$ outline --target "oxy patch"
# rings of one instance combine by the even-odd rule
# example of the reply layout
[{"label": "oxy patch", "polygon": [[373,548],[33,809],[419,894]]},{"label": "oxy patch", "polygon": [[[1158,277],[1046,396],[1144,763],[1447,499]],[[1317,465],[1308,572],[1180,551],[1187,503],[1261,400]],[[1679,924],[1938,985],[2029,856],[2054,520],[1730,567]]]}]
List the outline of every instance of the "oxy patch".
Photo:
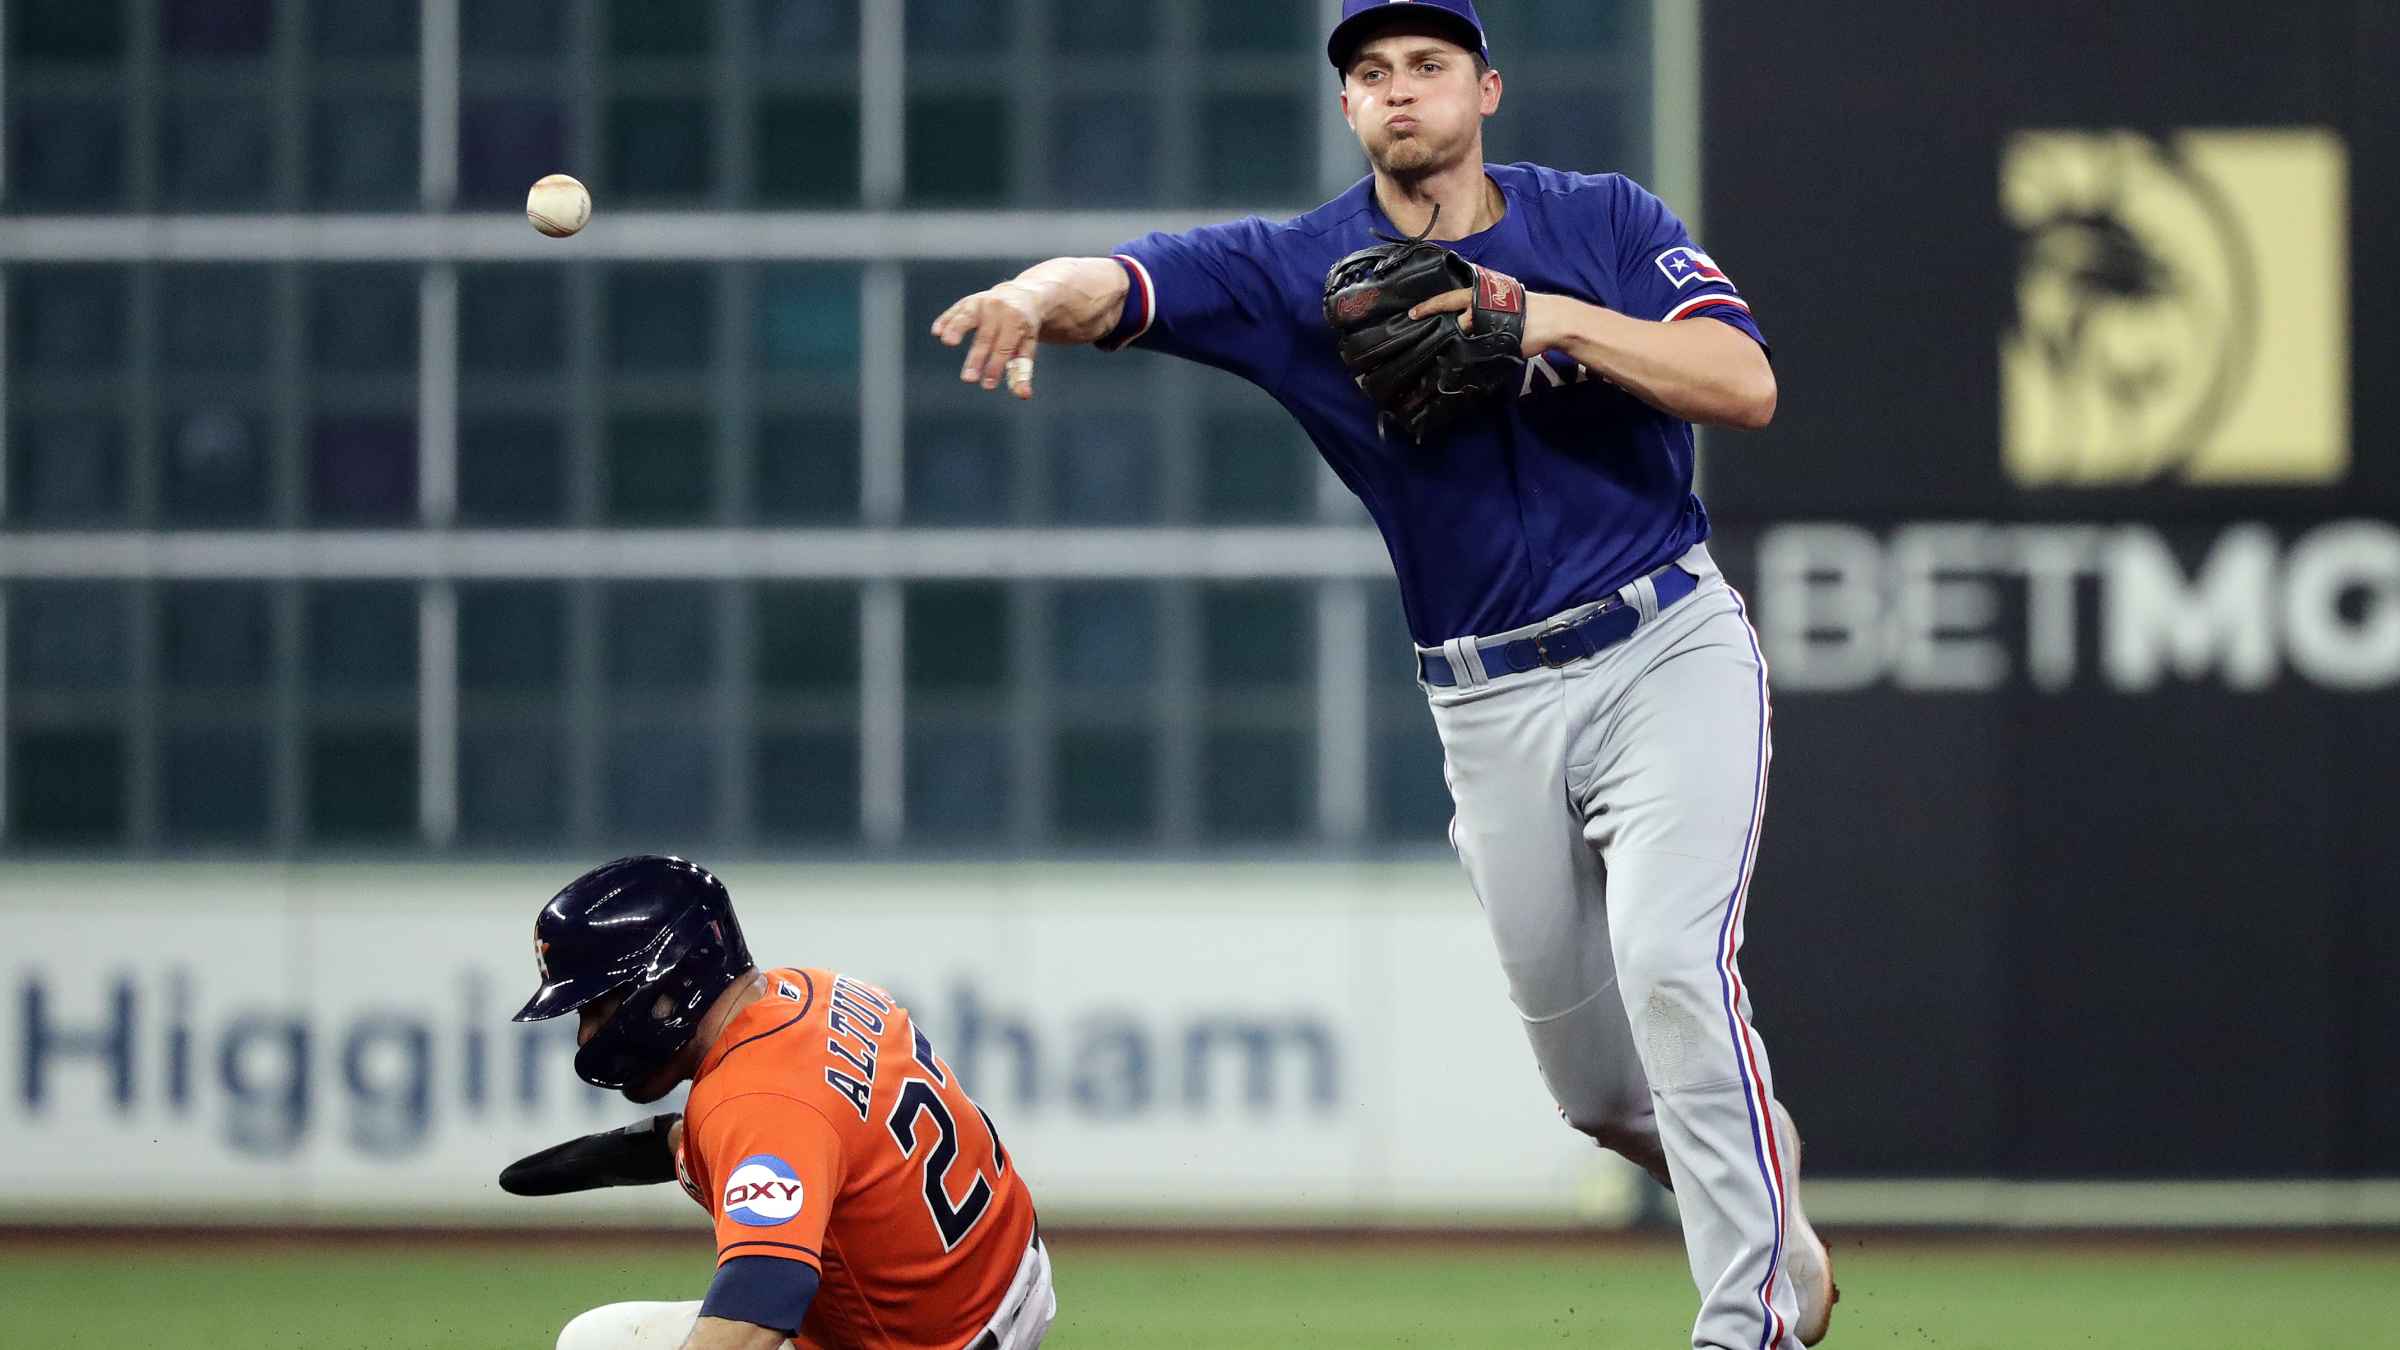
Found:
[{"label": "oxy patch", "polygon": [[800,1213],[804,1203],[804,1190],[794,1168],[774,1155],[751,1155],[740,1162],[726,1182],[723,1199],[726,1216],[749,1226],[774,1226],[787,1222]]}]

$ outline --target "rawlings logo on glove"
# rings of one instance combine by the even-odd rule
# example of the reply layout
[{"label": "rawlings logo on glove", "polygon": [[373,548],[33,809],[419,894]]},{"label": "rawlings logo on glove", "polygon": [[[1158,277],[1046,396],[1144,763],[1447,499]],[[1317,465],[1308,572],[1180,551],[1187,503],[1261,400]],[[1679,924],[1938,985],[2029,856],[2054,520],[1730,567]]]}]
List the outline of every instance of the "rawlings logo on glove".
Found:
[{"label": "rawlings logo on glove", "polygon": [[[1520,386],[1525,366],[1521,340],[1525,327],[1526,292],[1512,276],[1474,265],[1442,245],[1426,242],[1434,223],[1429,220],[1425,234],[1412,239],[1392,239],[1344,257],[1327,273],[1323,312],[1337,336],[1339,356],[1360,387],[1419,444],[1425,443],[1475,406]],[[1418,304],[1463,288],[1476,293],[1470,326],[1449,313],[1411,319],[1408,312]]]}]

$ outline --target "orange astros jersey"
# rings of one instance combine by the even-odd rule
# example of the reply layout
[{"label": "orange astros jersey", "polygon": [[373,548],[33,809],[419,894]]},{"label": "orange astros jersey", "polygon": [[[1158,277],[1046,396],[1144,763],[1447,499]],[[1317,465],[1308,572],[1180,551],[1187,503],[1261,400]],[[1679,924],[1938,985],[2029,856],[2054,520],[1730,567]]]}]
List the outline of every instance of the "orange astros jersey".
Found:
[{"label": "orange astros jersey", "polygon": [[767,970],[768,992],[728,1023],[696,1074],[687,1102],[679,1172],[686,1190],[715,1218],[719,1262],[752,1255],[797,1260],[818,1268],[822,1279],[795,1344],[827,1350],[961,1350],[998,1310],[1034,1235],[1034,1206],[989,1117],[971,1100],[904,1009],[880,989],[827,970]]}]

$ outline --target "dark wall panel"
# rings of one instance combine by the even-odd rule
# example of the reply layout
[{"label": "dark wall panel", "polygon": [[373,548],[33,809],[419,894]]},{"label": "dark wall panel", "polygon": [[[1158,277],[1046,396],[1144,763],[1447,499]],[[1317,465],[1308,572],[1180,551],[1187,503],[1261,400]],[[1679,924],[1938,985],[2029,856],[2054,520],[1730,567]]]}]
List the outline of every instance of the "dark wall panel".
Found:
[{"label": "dark wall panel", "polygon": [[[2102,552],[2137,530],[2172,552],[2180,593],[2094,565],[2075,589],[2075,674],[2046,684],[2029,677],[2026,584],[2003,559],[1975,581],[1997,608],[1973,621],[2005,650],[2009,674],[1978,689],[1908,689],[1889,662],[1856,687],[1779,685],[1775,774],[1747,955],[1781,1078],[1809,1128],[1813,1164],[1847,1172],[2246,1177],[2400,1172],[2400,897],[2400,671],[2345,683],[2295,657],[2287,574],[2314,530],[2339,520],[2372,537],[2331,622],[2363,635],[2400,612],[2400,582],[2373,560],[2400,554],[2400,346],[2384,313],[2400,279],[2400,7],[2360,0],[2293,5],[1861,2],[1830,16],[1820,7],[1711,3],[1707,10],[1706,241],[1747,293],[1775,344],[1783,406],[1769,431],[1712,438],[1707,489],[1722,560],[1773,634],[1775,594],[1757,567],[1761,539],[1794,521],[1855,528],[1886,542],[1939,521],[2011,524],[2092,526]],[[2124,130],[2173,146],[2181,133],[2332,132],[2346,157],[2346,192],[2319,219],[2348,242],[2348,330],[2322,323],[2348,373],[2347,466],[2309,482],[2226,485],[2168,466],[2108,484],[2022,484],[2005,467],[2002,360],[2028,247],[2003,207],[2003,158],[2019,133]],[[2221,655],[2145,682],[2111,672],[2101,654],[2113,605],[2208,609],[2193,631],[2265,633],[2276,659],[2263,679],[2231,678]],[[2277,551],[2255,600],[2228,611],[2196,580],[2225,541],[2263,530]],[[2297,281],[2275,240],[2252,240],[2264,306]],[[1875,561],[1887,612],[1909,584],[1893,549]]]}]

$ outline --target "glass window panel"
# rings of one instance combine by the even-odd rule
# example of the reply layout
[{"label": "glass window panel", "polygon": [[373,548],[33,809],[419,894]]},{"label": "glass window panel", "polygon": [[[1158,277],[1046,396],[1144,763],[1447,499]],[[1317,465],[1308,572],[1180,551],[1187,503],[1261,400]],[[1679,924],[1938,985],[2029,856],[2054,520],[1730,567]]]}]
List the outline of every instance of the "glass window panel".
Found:
[{"label": "glass window panel", "polygon": [[200,56],[235,56],[264,54],[272,38],[272,0],[163,0],[163,40],[169,53]]},{"label": "glass window panel", "polygon": [[1413,718],[1397,715],[1381,718],[1378,724],[1384,728],[1370,743],[1370,770],[1373,826],[1378,835],[1401,844],[1436,846],[1442,844],[1454,809],[1443,777],[1443,758],[1433,726],[1420,700]]},{"label": "glass window panel", "polygon": [[121,836],[125,826],[125,750],[123,734],[109,728],[19,730],[12,736],[8,758],[10,832],[17,840],[36,844],[97,843]]},{"label": "glass window panel", "polygon": [[621,415],[610,420],[607,436],[607,517],[611,522],[636,525],[688,524],[706,521],[713,514],[717,473],[714,432],[707,414],[651,414]]},{"label": "glass window panel", "polygon": [[118,412],[94,412],[22,416],[11,419],[8,449],[8,513],[17,522],[51,525],[114,523],[127,517],[126,449],[122,419]]},{"label": "glass window panel", "polygon": [[857,522],[861,509],[861,468],[857,417],[845,414],[771,415],[759,421],[753,462],[754,482],[750,504],[758,520],[784,523],[832,524]]},{"label": "glass window panel", "polygon": [[997,417],[951,417],[909,421],[904,459],[906,514],[911,520],[932,523],[968,523],[1007,520],[1014,512],[1009,427]]},{"label": "glass window panel", "polygon": [[1012,666],[1008,638],[1011,627],[1006,587],[992,582],[930,582],[910,585],[906,590],[905,654],[906,678],[911,691],[954,693],[996,692],[1003,687]]},{"label": "glass window panel", "polygon": [[715,5],[694,5],[685,0],[607,0],[608,49],[618,56],[704,56],[713,50]]},{"label": "glass window panel", "polygon": [[306,634],[306,671],[312,690],[339,694],[403,694],[415,690],[418,674],[418,610],[416,586],[409,583],[383,582],[310,583],[305,594]]},{"label": "glass window panel", "polygon": [[266,205],[274,195],[273,104],[265,98],[176,97],[168,99],[162,112],[160,189],[170,205],[218,208]]},{"label": "glass window panel", "polygon": [[125,6],[82,0],[16,0],[5,7],[8,24],[8,54],[12,62],[101,62],[121,59],[125,51]]},{"label": "glass window panel", "polygon": [[803,733],[774,733],[758,736],[753,751],[755,817],[760,834],[776,840],[839,841],[855,839],[860,831],[859,740],[856,733],[831,731]]},{"label": "glass window panel", "polygon": [[413,727],[359,728],[320,726],[307,735],[304,756],[308,833],[317,840],[402,842],[417,835],[417,741]]},{"label": "glass window panel", "polygon": [[158,273],[162,363],[169,372],[263,371],[268,361],[274,325],[271,319],[271,275],[266,267],[243,265],[179,265],[162,267]]},{"label": "glass window panel", "polygon": [[272,682],[273,624],[270,587],[266,582],[173,582],[162,591],[161,678],[168,690],[177,692],[264,691]]},{"label": "glass window panel", "polygon": [[714,180],[713,136],[709,102],[699,98],[634,97],[610,100],[607,111],[608,143],[608,183],[612,193],[627,199],[694,198],[707,194]]},{"label": "glass window panel", "polygon": [[525,0],[462,0],[460,14],[462,52],[469,56],[549,56],[563,54],[566,37],[566,20],[571,7],[563,4],[529,3]]},{"label": "glass window panel", "polygon": [[[1316,30],[1317,6],[1283,0],[1214,0],[1202,8],[1203,49],[1269,52],[1311,50],[1322,61],[1323,35]],[[1329,77],[1332,68],[1324,68]]]},{"label": "glass window panel", "polygon": [[791,95],[777,94],[761,99],[756,107],[752,153],[755,190],[760,201],[772,204],[855,203],[860,197],[858,100],[853,96]]},{"label": "glass window panel", "polygon": [[130,586],[125,583],[88,581],[17,582],[10,590],[7,618],[9,683],[12,689],[30,692],[109,693],[131,685]]},{"label": "glass window panel", "polygon": [[309,156],[309,186],[312,202],[330,210],[351,211],[369,207],[412,207],[419,199],[417,99],[339,97],[318,99],[313,106]]},{"label": "glass window panel", "polygon": [[1129,689],[1142,687],[1155,679],[1158,646],[1158,599],[1155,587],[1146,583],[1087,583],[1059,585],[1053,596],[1052,678],[1068,689]]},{"label": "glass window panel", "polygon": [[414,373],[417,368],[419,273],[414,267],[325,265],[311,268],[304,274],[308,296],[309,330],[306,344],[311,365],[319,371]]},{"label": "glass window panel", "polygon": [[[466,204],[521,209],[532,181],[566,161],[566,119],[561,101],[554,97],[527,95],[468,97],[462,100],[459,157],[459,193]],[[523,4],[525,0],[507,0],[512,4]]]},{"label": "glass window panel", "polygon": [[343,57],[417,58],[419,52],[418,17],[421,0],[343,0],[338,8],[328,7],[317,14],[313,29],[313,44],[320,55]]},{"label": "glass window panel", "polygon": [[1051,178],[1050,188],[1063,206],[1149,204],[1157,195],[1158,135],[1156,114],[1150,101],[1122,96],[1061,98],[1050,126],[1057,143],[1047,159]]},{"label": "glass window panel", "polygon": [[1486,0],[1477,7],[1497,55],[1506,52],[1546,53],[1575,48],[1608,49],[1634,40],[1647,29],[1641,5],[1629,3],[1595,3],[1591,0]]},{"label": "glass window panel", "polygon": [[613,584],[606,588],[602,637],[608,686],[619,692],[694,693],[708,689],[717,666],[717,613],[709,585],[702,583],[642,582]]},{"label": "glass window panel", "polygon": [[846,584],[770,583],[757,586],[752,593],[753,622],[757,651],[754,673],[760,690],[776,694],[852,695],[860,682],[859,652],[860,629],[858,591]]},{"label": "glass window panel", "polygon": [[513,374],[556,371],[563,367],[566,299],[564,269],[546,266],[469,266],[460,270],[459,344],[462,370],[469,374],[492,372]]},{"label": "glass window panel", "polygon": [[1211,200],[1262,204],[1311,198],[1314,172],[1313,107],[1299,97],[1264,95],[1225,95],[1211,100],[1211,115],[1202,121],[1203,151],[1203,190]]},{"label": "glass window panel", "polygon": [[128,275],[122,267],[46,265],[13,269],[8,276],[9,358],[11,370],[83,374],[110,373],[123,365],[126,349]]},{"label": "glass window panel", "polygon": [[463,584],[457,589],[460,687],[466,693],[556,693],[564,685],[567,639],[565,586],[552,582],[497,582]]},{"label": "glass window panel", "polygon": [[122,204],[125,194],[125,130],[122,104],[112,101],[23,97],[12,94],[8,101],[8,192],[11,204],[19,208],[101,208]]},{"label": "glass window panel", "polygon": [[261,521],[268,513],[273,451],[262,413],[219,403],[163,409],[160,424],[163,477],[161,497],[163,517],[175,524],[232,524]]},{"label": "glass window panel", "polygon": [[1316,749],[1311,736],[1284,731],[1211,730],[1202,745],[1203,831],[1209,838],[1250,842],[1295,839],[1312,832]]},{"label": "glass window panel", "polygon": [[1060,520],[1077,523],[1114,524],[1157,521],[1163,515],[1159,458],[1151,420],[1145,415],[1119,416],[1079,414],[1052,424],[1050,474],[1053,511]]},{"label": "glass window panel", "polygon": [[1212,688],[1309,687],[1315,680],[1315,648],[1309,587],[1306,583],[1231,583],[1205,585],[1201,591],[1201,644],[1205,684]]},{"label": "glass window panel", "polygon": [[1060,50],[1077,53],[1122,54],[1145,52],[1155,39],[1157,5],[1129,4],[1121,0],[1053,0],[1053,27]]},{"label": "glass window panel", "polygon": [[413,519],[418,512],[416,427],[412,416],[399,414],[319,417],[310,429],[311,478],[310,509],[313,520],[330,523],[400,522]]},{"label": "glass window panel", "polygon": [[906,14],[906,41],[910,52],[938,53],[991,52],[1005,45],[1008,39],[1011,7],[991,3],[987,0],[911,0]]},{"label": "glass window panel", "polygon": [[615,370],[701,370],[714,354],[715,292],[708,268],[690,265],[624,267],[611,271],[606,280],[610,359]]},{"label": "glass window panel", "polygon": [[1157,788],[1155,740],[1148,732],[1121,730],[1082,730],[1059,733],[1051,782],[1054,829],[1068,842],[1130,842],[1155,832]]},{"label": "glass window panel", "polygon": [[753,0],[758,45],[777,58],[834,57],[847,66],[854,66],[859,34],[857,0]]},{"label": "glass window panel", "polygon": [[1206,447],[1199,485],[1202,518],[1216,523],[1298,521],[1310,519],[1316,514],[1316,453],[1285,413],[1263,408],[1209,413],[1200,442]]},{"label": "glass window panel", "polygon": [[459,760],[460,836],[470,842],[522,844],[551,841],[564,833],[567,809],[562,735],[554,725],[518,722],[502,727],[470,726],[462,729]]},{"label": "glass window panel", "polygon": [[777,266],[763,270],[756,285],[756,356],[760,366],[774,370],[802,370],[838,375],[856,370],[859,347],[859,279],[855,269]]},{"label": "glass window panel", "polygon": [[1395,581],[1386,581],[1372,585],[1368,603],[1370,684],[1378,696],[1389,697],[1396,707],[1423,706],[1422,692],[1417,683],[1417,672],[1410,659],[1415,649]]},{"label": "glass window panel", "polygon": [[[996,95],[912,95],[907,106],[905,180],[907,197],[916,202],[964,204],[1001,201],[1008,195],[1012,119],[1006,99]],[[995,10],[995,6],[979,5],[978,9]],[[912,22],[918,7],[911,6]]]},{"label": "glass window panel", "polygon": [[937,727],[912,727],[908,735],[905,766],[907,829],[911,837],[945,841],[988,839],[1003,834],[1008,826],[1011,779],[1004,736],[990,727]]},{"label": "glass window panel", "polygon": [[546,414],[473,413],[461,415],[459,433],[459,512],[462,520],[476,524],[563,524],[567,511],[564,435],[557,418]]},{"label": "glass window panel", "polygon": [[166,836],[186,843],[263,843],[269,831],[271,768],[268,731],[261,726],[171,728],[163,738],[161,761],[161,817]]},{"label": "glass window panel", "polygon": [[714,801],[713,748],[706,738],[688,731],[652,730],[615,731],[608,736],[606,809],[609,828],[620,836],[656,842],[643,847],[674,848],[686,840],[704,838],[711,825]]}]

